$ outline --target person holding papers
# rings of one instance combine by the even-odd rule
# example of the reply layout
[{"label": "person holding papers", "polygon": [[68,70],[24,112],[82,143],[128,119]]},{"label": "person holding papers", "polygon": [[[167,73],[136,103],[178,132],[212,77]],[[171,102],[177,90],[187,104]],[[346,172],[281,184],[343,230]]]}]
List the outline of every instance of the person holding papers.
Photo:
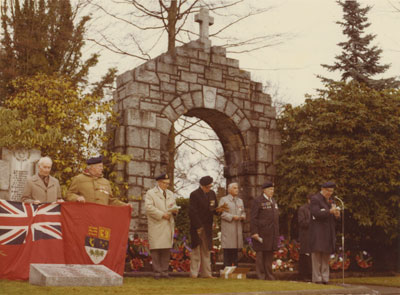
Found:
[{"label": "person holding papers", "polygon": [[170,180],[167,174],[161,174],[155,178],[158,184],[153,188],[147,191],[145,198],[145,205],[148,222],[148,236],[150,248],[150,252],[152,259],[152,263],[154,275],[154,279],[169,278],[168,271],[170,256],[170,250],[173,246],[174,226],[175,226],[174,217],[178,212],[179,208],[176,204],[174,193],[167,189],[169,185]]}]

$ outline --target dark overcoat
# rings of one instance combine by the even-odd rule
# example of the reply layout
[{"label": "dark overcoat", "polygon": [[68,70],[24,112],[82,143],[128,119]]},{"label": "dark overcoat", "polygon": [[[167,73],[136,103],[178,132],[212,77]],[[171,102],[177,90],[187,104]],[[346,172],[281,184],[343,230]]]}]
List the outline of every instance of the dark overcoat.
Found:
[{"label": "dark overcoat", "polygon": [[309,236],[309,229],[311,216],[310,211],[310,206],[308,203],[301,206],[298,211],[298,216],[299,236],[300,248],[299,253],[301,254],[310,253]]},{"label": "dark overcoat", "polygon": [[207,237],[209,251],[212,249],[212,237],[213,215],[216,214],[216,209],[218,205],[215,192],[211,190],[206,194],[200,187],[194,191],[190,194],[189,207],[190,230],[191,240],[191,247],[194,248],[200,245],[200,239],[196,230],[202,227]]},{"label": "dark overcoat", "polygon": [[251,235],[258,233],[263,240],[263,244],[252,238],[253,244],[253,249],[256,251],[273,251],[278,250],[279,228],[279,210],[277,204],[273,198],[270,201],[265,198],[263,194],[262,195],[253,200],[250,219]]},{"label": "dark overcoat", "polygon": [[310,236],[310,252],[320,252],[330,254],[334,253],[335,249],[336,238],[335,229],[335,219],[334,215],[330,213],[331,203],[327,202],[323,195],[321,193],[317,193],[311,197],[310,209],[311,215],[310,228],[309,232]]}]

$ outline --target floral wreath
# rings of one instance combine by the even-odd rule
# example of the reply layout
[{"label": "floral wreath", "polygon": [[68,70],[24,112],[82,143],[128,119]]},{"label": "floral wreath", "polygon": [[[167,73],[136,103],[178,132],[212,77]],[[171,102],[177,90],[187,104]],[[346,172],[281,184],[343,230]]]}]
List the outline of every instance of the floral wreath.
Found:
[{"label": "floral wreath", "polygon": [[364,250],[365,251],[360,251],[360,252],[356,254],[356,261],[359,267],[363,268],[364,269],[372,267],[373,263],[373,261],[372,257],[368,252]]}]

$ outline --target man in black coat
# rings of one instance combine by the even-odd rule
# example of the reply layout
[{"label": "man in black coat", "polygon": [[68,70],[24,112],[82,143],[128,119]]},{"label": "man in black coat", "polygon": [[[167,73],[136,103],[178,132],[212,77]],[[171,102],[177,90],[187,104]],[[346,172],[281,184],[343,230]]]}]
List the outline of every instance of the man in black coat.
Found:
[{"label": "man in black coat", "polygon": [[217,202],[215,191],[211,190],[213,179],[209,176],[205,176],[200,179],[200,187],[190,194],[189,207],[190,230],[192,251],[191,253],[190,274],[192,278],[196,278],[199,276],[207,278],[212,278],[210,255],[210,251],[212,248],[212,237],[213,215],[216,214]]},{"label": "man in black coat", "polygon": [[274,193],[274,187],[273,183],[269,181],[262,185],[263,194],[253,200],[250,219],[251,235],[253,243],[253,247],[256,252],[256,272],[258,279],[267,280],[273,280],[275,279],[272,273],[273,253],[274,251],[278,250],[279,228],[279,211],[278,206],[274,199],[272,198]]},{"label": "man in black coat", "polygon": [[331,199],[331,197],[336,187],[335,183],[329,181],[321,185],[321,191],[311,197],[310,210],[311,214],[310,231],[310,248],[312,255],[312,281],[315,283],[327,284],[329,280],[329,260],[330,256],[335,250],[336,237],[335,230],[335,218],[340,218],[340,212]]},{"label": "man in black coat", "polygon": [[309,238],[309,227],[311,218],[310,207],[310,199],[313,194],[309,194],[307,197],[307,203],[301,206],[298,211],[298,216],[299,238],[300,246],[299,255],[300,253],[299,260],[299,271],[300,279],[306,281],[311,281],[311,256]]}]

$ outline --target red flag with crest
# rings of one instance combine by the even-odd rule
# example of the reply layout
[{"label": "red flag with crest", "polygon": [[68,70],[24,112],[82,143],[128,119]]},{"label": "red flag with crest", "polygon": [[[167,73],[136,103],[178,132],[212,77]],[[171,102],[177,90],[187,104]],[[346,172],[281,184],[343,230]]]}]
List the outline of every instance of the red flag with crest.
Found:
[{"label": "red flag with crest", "polygon": [[103,264],[118,274],[123,275],[125,262],[131,213],[131,206],[110,206],[91,203],[85,203],[69,202],[62,205],[62,218],[65,260],[67,264]]}]

